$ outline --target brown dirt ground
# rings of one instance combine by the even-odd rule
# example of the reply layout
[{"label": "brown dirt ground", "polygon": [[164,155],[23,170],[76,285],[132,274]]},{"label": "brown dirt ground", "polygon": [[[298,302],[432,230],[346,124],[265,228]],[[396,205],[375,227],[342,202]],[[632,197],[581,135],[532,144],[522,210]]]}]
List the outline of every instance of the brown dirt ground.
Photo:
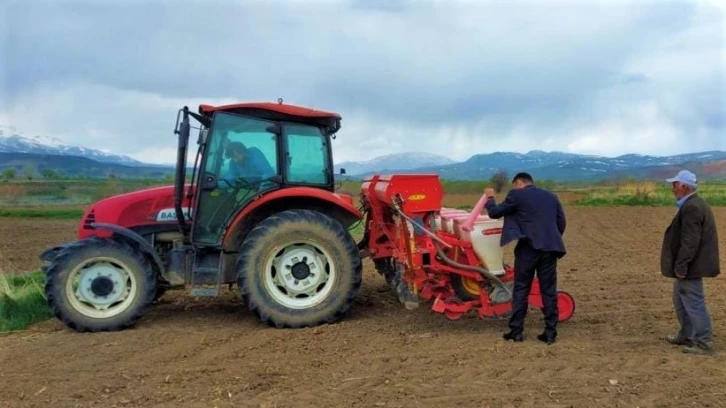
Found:
[{"label": "brown dirt ground", "polygon": [[[719,351],[712,357],[688,356],[659,339],[677,328],[670,300],[670,281],[659,276],[658,257],[661,234],[673,214],[673,208],[567,208],[569,227],[565,238],[570,252],[560,264],[560,287],[576,296],[577,310],[572,320],[561,325],[557,344],[546,347],[533,338],[541,329],[541,314],[533,311],[528,317],[527,342],[515,344],[500,339],[507,322],[485,322],[469,317],[453,323],[425,308],[407,312],[385,289],[384,282],[367,263],[364,288],[349,318],[338,324],[305,330],[280,330],[259,326],[240,304],[234,291],[227,298],[200,301],[169,293],[134,329],[119,333],[75,334],[54,320],[37,325],[29,331],[0,338],[0,399],[2,407],[116,407],[143,406],[166,407],[407,407],[480,406],[503,407],[726,407],[726,328],[726,281],[722,278],[707,281],[707,294]],[[73,224],[44,221],[3,223],[2,250],[20,251],[12,261],[33,260],[38,248],[72,235]],[[726,208],[716,208],[720,231],[726,231]],[[721,240],[721,255],[726,254],[726,239]]]},{"label": "brown dirt ground", "polygon": [[28,219],[0,219],[0,271],[7,273],[27,272],[39,269],[41,262],[38,256],[42,251],[55,244],[73,240],[76,233],[77,221],[58,220]]}]

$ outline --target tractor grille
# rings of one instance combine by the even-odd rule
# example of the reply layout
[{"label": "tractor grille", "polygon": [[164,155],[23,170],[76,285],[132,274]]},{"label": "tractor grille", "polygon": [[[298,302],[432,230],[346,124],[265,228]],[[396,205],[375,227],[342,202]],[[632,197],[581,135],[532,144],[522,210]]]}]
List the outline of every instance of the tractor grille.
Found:
[{"label": "tractor grille", "polygon": [[94,228],[90,225],[96,221],[95,213],[95,210],[91,210],[84,220],[83,229],[89,230]]}]

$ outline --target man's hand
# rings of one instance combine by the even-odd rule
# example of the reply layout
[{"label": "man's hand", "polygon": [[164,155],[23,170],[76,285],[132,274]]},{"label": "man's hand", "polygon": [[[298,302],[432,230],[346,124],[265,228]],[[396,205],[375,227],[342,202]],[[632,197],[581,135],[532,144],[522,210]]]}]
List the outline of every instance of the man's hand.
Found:
[{"label": "man's hand", "polygon": [[496,219],[514,214],[519,207],[519,203],[518,190],[514,189],[509,191],[503,202],[497,205],[494,196],[494,189],[488,187],[485,191],[485,207],[487,210],[487,214],[491,219]]}]

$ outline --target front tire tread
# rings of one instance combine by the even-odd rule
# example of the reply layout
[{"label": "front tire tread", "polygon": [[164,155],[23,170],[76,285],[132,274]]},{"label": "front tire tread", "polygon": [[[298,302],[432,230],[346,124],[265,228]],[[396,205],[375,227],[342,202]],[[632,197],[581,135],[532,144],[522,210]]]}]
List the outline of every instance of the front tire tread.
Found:
[{"label": "front tire tread", "polygon": [[[90,332],[119,331],[133,327],[145,313],[157,295],[157,279],[153,272],[149,261],[141,251],[135,249],[127,243],[121,240],[92,237],[71,244],[61,250],[46,270],[45,293],[47,302],[54,316],[70,328],[78,332]],[[75,266],[89,256],[103,255],[107,257],[111,254],[121,257],[129,266],[138,270],[129,272],[135,274],[140,289],[136,303],[120,314],[104,320],[96,319],[83,315],[73,309],[66,299],[65,288],[66,276]]]}]

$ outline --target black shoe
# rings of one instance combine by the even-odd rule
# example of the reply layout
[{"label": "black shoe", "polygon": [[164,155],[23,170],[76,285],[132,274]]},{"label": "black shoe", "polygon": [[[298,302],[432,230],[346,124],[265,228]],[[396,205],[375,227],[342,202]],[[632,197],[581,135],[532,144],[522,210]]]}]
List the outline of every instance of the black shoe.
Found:
[{"label": "black shoe", "polygon": [[503,338],[508,341],[510,340],[516,342],[522,342],[524,339],[522,334],[520,333],[515,333],[511,331],[505,334],[504,333]]},{"label": "black shoe", "polygon": [[712,343],[704,344],[694,344],[692,345],[687,345],[682,347],[682,352],[688,354],[711,355],[715,353],[715,350]]},{"label": "black shoe", "polygon": [[538,334],[537,339],[540,341],[549,345],[555,343],[556,339],[556,335],[546,334],[547,333],[543,333],[539,335]]},{"label": "black shoe", "polygon": [[664,340],[673,345],[686,346],[694,346],[694,343],[690,339],[682,338],[677,335],[669,335],[664,337]]}]

